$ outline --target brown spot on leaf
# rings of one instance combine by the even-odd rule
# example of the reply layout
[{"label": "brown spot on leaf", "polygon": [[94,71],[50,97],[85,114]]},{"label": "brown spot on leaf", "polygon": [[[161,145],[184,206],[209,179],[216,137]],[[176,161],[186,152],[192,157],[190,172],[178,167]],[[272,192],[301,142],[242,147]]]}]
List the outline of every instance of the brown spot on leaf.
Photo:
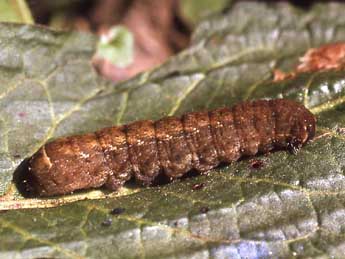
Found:
[{"label": "brown spot on leaf", "polygon": [[336,69],[340,69],[344,68],[345,60],[345,43],[334,43],[332,44],[325,45],[319,48],[315,48],[308,50],[306,54],[300,59],[301,63],[297,67],[297,72],[306,72],[322,70]]},{"label": "brown spot on leaf", "polygon": [[294,73],[286,73],[278,69],[275,69],[273,72],[273,81],[275,82],[285,80],[285,79],[293,77]]},{"label": "brown spot on leaf", "polygon": [[20,112],[19,111],[18,116],[22,118],[26,116],[27,114],[24,112]]},{"label": "brown spot on leaf", "polygon": [[333,43],[331,44],[324,45],[318,48],[312,48],[307,51],[304,56],[300,58],[300,62],[296,67],[294,71],[290,73],[285,73],[279,70],[274,70],[274,77],[273,81],[279,81],[295,77],[297,74],[307,72],[332,70],[339,70],[344,69],[345,61],[345,43]]},{"label": "brown spot on leaf", "polygon": [[263,160],[255,159],[253,159],[249,161],[250,163],[250,168],[256,170],[257,170],[261,169],[264,165],[264,164]]}]

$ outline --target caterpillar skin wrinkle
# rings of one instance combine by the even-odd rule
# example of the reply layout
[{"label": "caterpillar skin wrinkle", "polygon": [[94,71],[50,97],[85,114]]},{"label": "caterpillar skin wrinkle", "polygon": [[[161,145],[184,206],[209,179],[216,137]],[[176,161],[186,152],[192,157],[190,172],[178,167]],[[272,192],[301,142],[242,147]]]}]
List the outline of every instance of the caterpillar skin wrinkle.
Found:
[{"label": "caterpillar skin wrinkle", "polygon": [[159,174],[164,174],[171,179],[179,178],[192,169],[202,173],[216,167],[221,163],[229,163],[235,161],[244,156],[253,156],[259,153],[266,153],[275,149],[297,149],[314,136],[316,119],[312,113],[302,105],[293,101],[285,99],[274,100],[261,100],[240,103],[230,108],[221,108],[211,111],[186,113],[180,117],[166,117],[156,121],[147,120],[137,121],[127,125],[105,128],[93,133],[60,138],[44,145],[30,158],[29,165],[28,182],[39,196],[48,196],[66,194],[79,190],[104,186],[111,190],[117,190],[127,181],[133,177],[140,183],[144,185],[151,185]]}]

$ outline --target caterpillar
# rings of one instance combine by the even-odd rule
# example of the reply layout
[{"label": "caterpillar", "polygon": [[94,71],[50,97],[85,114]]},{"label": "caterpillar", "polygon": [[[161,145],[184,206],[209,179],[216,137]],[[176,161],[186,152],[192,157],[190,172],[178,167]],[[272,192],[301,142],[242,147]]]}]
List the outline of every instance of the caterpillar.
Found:
[{"label": "caterpillar", "polygon": [[179,117],[166,117],[156,121],[148,120],[137,121],[127,125],[108,127],[92,133],[59,138],[42,146],[29,160],[28,181],[38,195],[47,196],[66,194],[79,190],[104,186],[111,190],[117,190],[127,181],[134,177],[136,181],[144,185],[151,185],[159,175],[163,174],[172,180],[180,177],[192,170],[200,172],[206,172],[222,163],[229,163],[237,160],[242,157],[249,157],[261,153],[267,153],[274,149],[285,149],[296,150],[314,136],[316,120],[313,114],[301,104],[285,99],[274,99],[239,103],[231,108],[219,108],[211,111],[193,112],[187,113]]}]

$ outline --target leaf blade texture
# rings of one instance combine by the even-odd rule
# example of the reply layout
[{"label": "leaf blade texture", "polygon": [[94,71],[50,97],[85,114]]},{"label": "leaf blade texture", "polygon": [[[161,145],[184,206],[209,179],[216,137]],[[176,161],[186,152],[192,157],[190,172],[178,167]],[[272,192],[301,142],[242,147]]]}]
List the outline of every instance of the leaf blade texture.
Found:
[{"label": "leaf blade texture", "polygon": [[[244,1],[233,5],[226,13],[201,22],[194,33],[192,46],[159,67],[121,84],[113,85],[100,79],[94,72],[89,62],[95,48],[96,38],[86,34],[57,32],[35,27],[0,24],[1,49],[0,56],[0,142],[0,158],[1,206],[11,210],[0,212],[0,257],[34,258],[41,257],[135,258],[139,257],[186,258],[256,258],[332,256],[341,257],[344,253],[344,151],[344,77],[340,71],[331,71],[303,73],[294,78],[272,83],[272,71],[276,68],[290,72],[309,48],[332,42],[345,41],[343,3],[318,3],[305,10],[294,7],[287,3],[260,3]],[[260,169],[253,168],[248,160],[214,170],[207,176],[200,176],[153,188],[128,188],[118,195],[102,199],[110,194],[95,191],[57,198],[41,200],[22,198],[11,182],[13,172],[23,159],[31,154],[44,142],[52,137],[90,131],[106,126],[125,123],[139,119],[157,119],[168,114],[181,114],[188,111],[231,105],[240,100],[278,97],[291,98],[307,105],[318,117],[319,137],[294,156],[284,152],[276,152],[266,157],[257,157],[262,165]],[[109,213],[118,207],[126,209],[124,213],[114,216]],[[203,188],[195,190],[197,184]]]}]

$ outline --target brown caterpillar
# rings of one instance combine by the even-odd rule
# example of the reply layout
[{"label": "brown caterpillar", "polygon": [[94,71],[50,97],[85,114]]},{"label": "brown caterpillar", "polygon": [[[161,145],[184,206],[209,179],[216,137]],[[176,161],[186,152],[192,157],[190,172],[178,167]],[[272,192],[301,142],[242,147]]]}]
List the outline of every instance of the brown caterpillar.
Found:
[{"label": "brown caterpillar", "polygon": [[44,145],[29,159],[29,182],[39,195],[46,196],[70,193],[76,190],[99,187],[105,185],[107,189],[116,190],[132,177],[142,184],[150,185],[161,172],[171,179],[179,178],[192,169],[201,172],[207,171],[222,163],[229,163],[237,160],[243,156],[252,156],[258,153],[266,153],[273,149],[289,148],[294,149],[300,148],[305,142],[314,136],[316,119],[313,114],[302,105],[290,100],[278,99],[275,100],[262,100],[240,103],[230,108],[221,108],[211,111],[187,113],[180,117],[166,117],[154,122],[150,120],[138,121],[127,125],[104,128],[94,133],[60,138]]}]

